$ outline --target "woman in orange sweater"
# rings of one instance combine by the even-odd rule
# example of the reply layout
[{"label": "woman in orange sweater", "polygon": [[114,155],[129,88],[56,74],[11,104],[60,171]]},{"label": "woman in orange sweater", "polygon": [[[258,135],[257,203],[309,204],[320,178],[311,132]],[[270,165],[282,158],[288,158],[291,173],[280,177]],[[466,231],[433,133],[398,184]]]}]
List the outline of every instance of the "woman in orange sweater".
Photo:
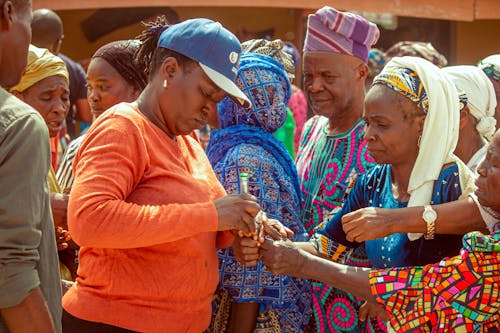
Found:
[{"label": "woman in orange sweater", "polygon": [[207,123],[209,114],[216,111],[216,103],[227,95],[248,106],[248,99],[234,84],[241,47],[236,37],[217,23],[207,19],[192,19],[169,27],[159,22],[149,25],[140,37],[142,44],[136,58],[149,65],[149,83],[135,102],[118,104],[110,109],[93,124],[76,155],[74,163],[75,180],[71,194],[68,213],[69,227],[74,240],[80,245],[78,277],[75,284],[63,298],[63,331],[68,332],[172,332],[202,332],[210,323],[211,299],[218,281],[216,248],[230,246],[234,238],[228,230],[240,230],[248,234],[256,231],[254,219],[260,207],[250,196],[226,195],[214,174],[201,146],[189,134]]}]

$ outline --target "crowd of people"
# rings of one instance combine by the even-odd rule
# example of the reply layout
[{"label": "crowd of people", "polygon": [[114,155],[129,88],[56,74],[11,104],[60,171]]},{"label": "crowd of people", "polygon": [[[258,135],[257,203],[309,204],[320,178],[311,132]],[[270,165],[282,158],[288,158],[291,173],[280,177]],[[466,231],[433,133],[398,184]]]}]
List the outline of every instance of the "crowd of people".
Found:
[{"label": "crowd of people", "polygon": [[[0,332],[120,333],[125,332],[285,333],[302,332],[500,332],[500,195],[500,54],[489,55],[475,65],[451,65],[429,42],[400,42],[385,51],[374,48],[381,34],[377,26],[359,15],[326,6],[308,16],[303,52],[287,41],[255,39],[242,42],[219,23],[200,17],[170,25],[163,16],[145,24],[142,34],[101,46],[92,56],[87,71],[59,52],[64,33],[61,19],[49,8],[32,12],[30,0],[2,0],[0,14],[0,208]],[[89,121],[92,113],[92,124],[81,136],[75,129],[75,120]],[[302,70],[303,82],[294,81],[297,70]],[[80,89],[84,72],[85,94]]]}]

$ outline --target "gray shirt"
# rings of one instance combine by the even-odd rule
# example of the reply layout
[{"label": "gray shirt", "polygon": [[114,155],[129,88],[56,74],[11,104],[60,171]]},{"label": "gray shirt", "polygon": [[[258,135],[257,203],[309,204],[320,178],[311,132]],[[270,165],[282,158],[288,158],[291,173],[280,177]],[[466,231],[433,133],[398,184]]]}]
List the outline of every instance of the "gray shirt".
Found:
[{"label": "gray shirt", "polygon": [[[0,308],[15,306],[28,296],[31,291],[40,286],[51,312],[57,332],[61,332],[61,290],[53,221],[51,213],[47,177],[50,165],[50,147],[47,128],[41,116],[32,108],[4,90],[0,87]],[[0,333],[7,331],[0,316]]]}]

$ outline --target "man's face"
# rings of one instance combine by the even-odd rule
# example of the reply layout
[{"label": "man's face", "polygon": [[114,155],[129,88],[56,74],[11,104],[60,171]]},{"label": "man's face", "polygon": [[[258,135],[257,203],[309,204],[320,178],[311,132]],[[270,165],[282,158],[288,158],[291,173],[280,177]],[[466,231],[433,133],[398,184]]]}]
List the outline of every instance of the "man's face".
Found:
[{"label": "man's face", "polygon": [[[349,111],[355,98],[363,98],[363,96],[358,94],[358,85],[362,79],[357,78],[359,69],[363,64],[361,60],[351,56],[330,52],[317,52],[309,51],[304,53],[303,75],[305,92],[309,105],[315,114],[330,117]],[[363,88],[364,82],[361,83]]]},{"label": "man's face", "polygon": [[0,74],[0,84],[5,87],[10,87],[16,85],[20,80],[27,63],[29,42],[31,41],[31,27],[30,27],[32,16],[31,5],[31,1],[24,2],[19,1],[20,4],[15,7],[11,1],[6,1],[2,8],[2,33],[5,37],[1,46],[2,51],[2,60]]}]

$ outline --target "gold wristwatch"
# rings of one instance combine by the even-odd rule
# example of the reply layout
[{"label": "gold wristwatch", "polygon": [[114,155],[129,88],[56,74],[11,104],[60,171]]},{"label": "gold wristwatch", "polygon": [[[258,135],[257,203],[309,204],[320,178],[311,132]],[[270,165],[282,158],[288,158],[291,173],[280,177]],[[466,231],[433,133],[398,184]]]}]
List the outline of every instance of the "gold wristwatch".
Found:
[{"label": "gold wristwatch", "polygon": [[424,235],[424,239],[429,240],[434,239],[435,231],[435,222],[437,218],[437,214],[435,210],[430,206],[432,205],[427,205],[425,206],[424,207],[424,211],[422,215],[422,219],[425,221],[426,225],[426,231]]}]

